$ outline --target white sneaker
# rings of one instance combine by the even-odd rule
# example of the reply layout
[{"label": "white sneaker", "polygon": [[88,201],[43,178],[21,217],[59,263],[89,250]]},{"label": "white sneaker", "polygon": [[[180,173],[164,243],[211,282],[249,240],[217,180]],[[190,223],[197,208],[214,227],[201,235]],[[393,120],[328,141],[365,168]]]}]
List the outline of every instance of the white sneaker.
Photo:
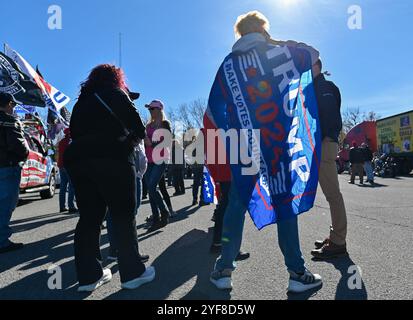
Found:
[{"label": "white sneaker", "polygon": [[210,279],[210,280],[218,289],[223,290],[229,290],[233,288],[232,277],[231,279],[232,271],[233,270],[228,269],[226,270],[220,271],[216,270],[211,274]]},{"label": "white sneaker", "polygon": [[78,288],[78,292],[92,292],[103,285],[111,281],[112,277],[112,274],[110,269],[104,269],[103,272],[103,276],[98,281],[94,283],[89,285],[79,286]]},{"label": "white sneaker", "polygon": [[135,279],[121,284],[121,287],[124,289],[132,290],[137,288],[146,283],[148,283],[154,280],[155,278],[156,272],[155,274],[155,269],[153,266],[149,266],[151,267],[146,268],[145,272],[138,278]]},{"label": "white sneaker", "polygon": [[306,270],[303,274],[298,274],[292,271],[289,271],[290,275],[288,290],[288,292],[295,293],[301,293],[311,289],[316,288],[322,285],[322,278],[320,275],[316,274],[312,274],[310,271]]}]

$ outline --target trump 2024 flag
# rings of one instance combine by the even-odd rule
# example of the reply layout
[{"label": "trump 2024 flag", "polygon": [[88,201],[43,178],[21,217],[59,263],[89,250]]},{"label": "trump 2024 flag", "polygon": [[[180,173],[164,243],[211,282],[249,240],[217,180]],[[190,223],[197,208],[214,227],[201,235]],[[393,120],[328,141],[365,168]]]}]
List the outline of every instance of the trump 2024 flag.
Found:
[{"label": "trump 2024 flag", "polygon": [[[255,175],[244,175],[246,165],[240,162],[231,164],[232,177],[240,196],[258,229],[282,220],[287,219],[308,211],[313,207],[317,190],[319,161],[321,154],[321,136],[318,120],[318,108],[312,80],[312,62],[310,54],[307,50],[293,46],[278,45],[262,41],[243,51],[235,51],[226,57],[217,74],[210,95],[206,115],[220,130],[236,129],[240,138],[242,129],[252,132],[259,130],[259,140],[254,132],[250,137],[260,147],[250,146],[252,157],[259,168]],[[227,144],[227,154],[231,153],[229,144]]]}]

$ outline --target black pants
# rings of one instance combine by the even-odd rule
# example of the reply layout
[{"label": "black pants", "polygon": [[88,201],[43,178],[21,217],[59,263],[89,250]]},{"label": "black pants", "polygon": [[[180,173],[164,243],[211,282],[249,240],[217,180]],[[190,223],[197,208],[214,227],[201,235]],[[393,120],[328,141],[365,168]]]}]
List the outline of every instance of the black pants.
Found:
[{"label": "black pants", "polygon": [[171,202],[170,197],[167,190],[166,185],[165,175],[162,175],[162,176],[160,180],[158,185],[164,201],[168,208],[172,208],[172,206]]},{"label": "black pants", "polygon": [[145,174],[142,180],[142,197],[146,197],[145,198],[148,196],[148,192],[145,176],[147,175]]},{"label": "black pants", "polygon": [[172,170],[173,182],[175,190],[176,194],[185,193],[184,174],[184,168],[183,166],[175,165]]},{"label": "black pants", "polygon": [[141,262],[138,247],[138,241],[135,216],[136,198],[136,176],[135,167],[125,161],[121,161],[109,159],[83,159],[81,163],[72,163],[67,168],[75,190],[80,216],[76,229],[74,242],[75,250],[75,262],[79,285],[86,285],[94,283],[102,277],[103,273],[100,256],[100,245],[101,225],[108,209],[111,213],[113,224],[114,238],[119,247],[118,256],[118,262],[121,282],[126,282],[136,278],[143,274],[146,266]]},{"label": "black pants", "polygon": [[[198,165],[193,167],[193,171],[194,175],[192,191],[193,191],[193,200],[197,200],[198,198],[199,191],[200,187],[202,187],[203,175],[203,166],[200,166]],[[203,202],[202,193],[202,188],[201,189],[200,198],[200,202]]]},{"label": "black pants", "polygon": [[215,220],[214,232],[213,239],[213,243],[216,244],[221,244],[222,235],[223,227],[224,216],[229,200],[229,195],[231,184],[231,182],[220,182],[220,187],[221,191],[217,206],[214,212]]}]

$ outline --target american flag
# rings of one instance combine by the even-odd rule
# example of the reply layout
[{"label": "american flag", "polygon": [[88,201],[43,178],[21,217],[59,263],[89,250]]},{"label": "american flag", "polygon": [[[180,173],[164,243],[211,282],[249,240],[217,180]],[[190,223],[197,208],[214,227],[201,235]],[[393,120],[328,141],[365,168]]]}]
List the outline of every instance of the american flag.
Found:
[{"label": "american flag", "polygon": [[203,198],[205,203],[212,203],[217,204],[218,202],[216,191],[216,187],[215,183],[206,166],[204,167],[203,176],[203,184],[202,188],[203,194]]}]

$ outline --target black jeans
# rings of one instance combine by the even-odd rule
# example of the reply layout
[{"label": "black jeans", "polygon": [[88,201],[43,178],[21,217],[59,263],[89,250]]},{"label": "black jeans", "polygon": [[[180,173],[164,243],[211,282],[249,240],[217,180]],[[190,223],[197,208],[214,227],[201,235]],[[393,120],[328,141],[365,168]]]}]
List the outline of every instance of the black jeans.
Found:
[{"label": "black jeans", "polygon": [[201,188],[200,202],[203,202],[202,193],[203,172],[203,166],[197,165],[193,167],[193,175],[194,173],[192,192],[193,190],[193,200],[197,200],[198,198],[199,190],[200,186]]},{"label": "black jeans", "polygon": [[134,166],[125,161],[110,159],[83,159],[78,163],[71,163],[67,168],[74,187],[80,216],[76,229],[74,242],[75,250],[75,262],[79,285],[86,285],[94,283],[102,277],[103,273],[100,255],[100,247],[101,225],[108,209],[111,213],[114,239],[118,245],[118,262],[121,282],[126,282],[135,279],[144,273],[145,266],[140,259],[135,216],[136,200],[136,174]]},{"label": "black jeans", "polygon": [[216,244],[221,244],[224,216],[229,200],[229,195],[231,184],[231,182],[220,182],[220,195],[218,203],[214,212],[215,220],[214,232],[213,237],[213,243]]}]

